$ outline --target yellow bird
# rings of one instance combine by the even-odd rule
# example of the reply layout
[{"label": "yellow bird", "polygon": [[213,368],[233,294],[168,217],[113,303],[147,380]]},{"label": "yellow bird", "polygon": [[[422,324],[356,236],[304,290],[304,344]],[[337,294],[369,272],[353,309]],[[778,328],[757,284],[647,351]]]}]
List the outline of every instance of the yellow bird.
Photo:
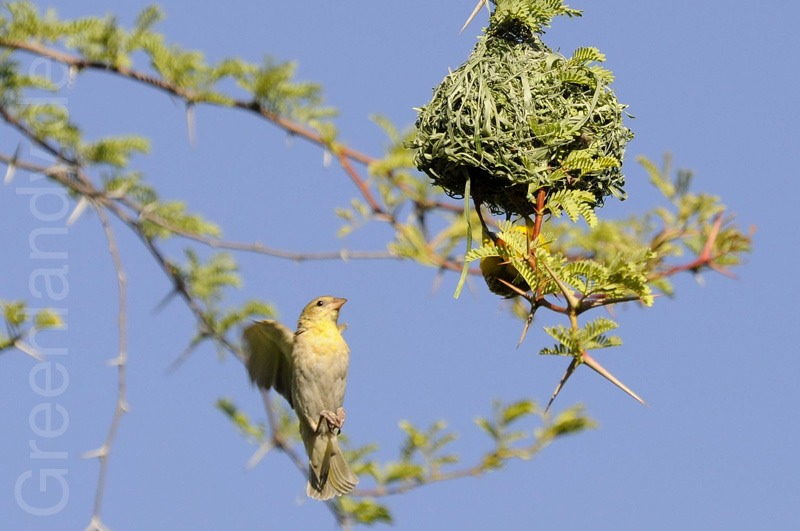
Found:
[{"label": "yellow bird", "polygon": [[[480,259],[480,269],[490,291],[505,298],[517,297],[520,293],[504,283],[500,279],[512,285],[522,292],[526,292],[532,289],[507,258],[491,256]],[[506,248],[506,243],[494,233],[484,227],[482,232],[484,245],[492,244],[499,248]],[[526,226],[515,226],[513,230],[519,232],[526,232]]]},{"label": "yellow bird", "polygon": [[349,348],[341,334],[344,327],[338,325],[339,312],[346,299],[322,295],[310,302],[301,313],[295,333],[273,319],[256,322],[244,330],[244,338],[249,350],[247,368],[251,381],[263,389],[273,388],[285,398],[298,415],[300,432],[309,460],[309,474],[306,492],[310,498],[325,500],[350,492],[359,481],[342,455],[337,436],[345,420],[343,404],[349,360]]}]

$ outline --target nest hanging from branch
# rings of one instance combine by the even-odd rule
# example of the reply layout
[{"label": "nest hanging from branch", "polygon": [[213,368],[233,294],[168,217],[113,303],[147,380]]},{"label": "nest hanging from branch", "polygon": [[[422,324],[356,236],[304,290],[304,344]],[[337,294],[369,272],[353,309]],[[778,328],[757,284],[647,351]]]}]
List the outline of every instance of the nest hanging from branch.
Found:
[{"label": "nest hanging from branch", "polygon": [[603,198],[610,195],[625,199],[621,166],[626,143],[634,136],[623,124],[623,106],[608,86],[614,78],[611,73],[595,63],[605,58],[596,48],[580,48],[569,58],[551,50],[541,40],[541,28],[522,17],[498,15],[499,5],[487,29],[466,62],[447,76],[435,90],[432,100],[419,113],[416,138],[410,146],[416,150],[415,164],[451,197],[463,197],[468,178],[472,197],[496,214],[532,215],[535,211],[537,193],[543,188],[549,193],[565,190],[581,190],[592,194],[595,206],[602,206]]}]

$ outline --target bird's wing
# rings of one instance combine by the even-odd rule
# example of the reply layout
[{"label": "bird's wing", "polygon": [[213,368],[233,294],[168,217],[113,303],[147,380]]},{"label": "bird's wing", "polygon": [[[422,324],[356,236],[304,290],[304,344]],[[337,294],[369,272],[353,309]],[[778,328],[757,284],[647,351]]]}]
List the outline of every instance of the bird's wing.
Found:
[{"label": "bird's wing", "polygon": [[294,336],[293,332],[283,325],[273,320],[256,321],[244,331],[243,335],[249,351],[249,356],[246,364],[251,381],[255,384],[264,389],[272,388],[283,396],[293,408],[292,391],[292,352]]}]

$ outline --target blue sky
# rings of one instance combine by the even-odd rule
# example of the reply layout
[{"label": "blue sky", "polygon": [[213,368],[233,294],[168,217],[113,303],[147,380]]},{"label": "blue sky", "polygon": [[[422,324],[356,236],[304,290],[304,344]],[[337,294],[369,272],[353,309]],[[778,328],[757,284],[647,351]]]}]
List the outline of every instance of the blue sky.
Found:
[{"label": "blue sky", "polygon": [[[657,160],[668,150],[678,166],[695,170],[695,190],[719,194],[742,226],[757,226],[754,249],[734,281],[715,274],[676,278],[677,297],[658,300],[653,309],[627,308],[617,314],[624,345],[596,357],[651,404],[645,409],[590,371],[579,369],[558,398],[556,411],[582,402],[600,428],[556,443],[531,462],[518,462],[484,477],[432,485],[389,500],[398,529],[798,529],[800,428],[793,407],[800,399],[795,380],[800,364],[790,338],[797,290],[790,264],[798,261],[799,233],[793,214],[799,190],[792,156],[798,136],[796,2],[776,2],[771,9],[744,2],[609,2],[571,3],[585,12],[583,18],[557,21],[544,40],[567,54],[579,46],[598,46],[616,76],[615,91],[635,117],[626,166],[628,201],[610,201],[599,215],[617,218],[654,207],[659,199],[633,158],[641,154]],[[243,291],[231,294],[233,302],[256,296],[275,303],[285,323],[293,324],[302,306],[317,294],[329,293],[350,299],[341,312],[352,353],[347,399],[347,431],[354,443],[378,442],[380,458],[393,459],[403,438],[397,422],[405,418],[421,426],[442,418],[460,435],[453,448],[469,463],[490,447],[472,420],[490,413],[493,399],[546,401],[568,361],[535,354],[551,341],[535,326],[522,348],[515,350],[520,325],[478,281],[454,301],[455,274],[446,275],[435,290],[435,270],[399,262],[287,262],[255,255],[240,255]],[[304,498],[304,481],[284,456],[270,453],[254,471],[244,471],[253,450],[212,405],[219,396],[229,397],[260,421],[260,397],[248,386],[241,364],[203,347],[176,374],[165,373],[194,330],[190,314],[177,300],[158,313],[153,311],[170,287],[137,239],[120,227],[118,233],[130,283],[129,413],[123,420],[111,458],[103,515],[112,529],[332,529],[334,524],[324,506]],[[228,238],[295,250],[380,249],[391,230],[376,224],[339,241],[334,210],[358,194],[340,167],[324,167],[322,151],[242,112],[214,108],[197,108],[197,145],[188,145],[183,107],[159,92],[100,73],[87,73],[61,95],[89,137],[136,132],[152,138],[152,153],[133,161],[165,199],[181,199],[222,226]],[[368,117],[377,112],[406,127],[444,75],[466,59],[487,13],[460,35],[457,31],[474,5],[465,1],[227,3],[208,9],[184,0],[162,2],[168,18],[159,26],[169,40],[204,52],[211,62],[233,55],[257,62],[266,54],[299,61],[298,78],[322,83],[327,102],[341,110],[336,122],[343,142],[378,156],[387,140]],[[0,356],[3,384],[0,388],[0,513],[4,528],[19,530],[80,529],[89,524],[98,464],[79,456],[102,444],[114,406],[117,373],[106,364],[116,351],[116,282],[97,218],[88,214],[54,239],[67,255],[57,266],[68,266],[69,296],[50,305],[68,310],[68,330],[50,337],[68,352],[58,359],[70,376],[65,391],[51,400],[36,393],[28,379],[36,362],[15,351]],[[29,257],[29,235],[38,228],[64,226],[35,219],[22,189],[33,184],[20,173],[11,185],[0,188],[1,298],[32,300],[28,279],[41,264]],[[19,504],[13,489],[21,473],[46,466],[65,470],[70,493],[63,509],[51,516],[31,516]],[[29,415],[48,400],[67,410],[70,420],[61,437],[43,439],[30,428]],[[107,2],[50,2],[65,17],[110,13]],[[112,12],[128,25],[145,3],[131,1]],[[9,128],[0,125],[0,152],[10,153],[18,142]],[[66,458],[31,459],[31,443],[42,451],[65,452]]]}]

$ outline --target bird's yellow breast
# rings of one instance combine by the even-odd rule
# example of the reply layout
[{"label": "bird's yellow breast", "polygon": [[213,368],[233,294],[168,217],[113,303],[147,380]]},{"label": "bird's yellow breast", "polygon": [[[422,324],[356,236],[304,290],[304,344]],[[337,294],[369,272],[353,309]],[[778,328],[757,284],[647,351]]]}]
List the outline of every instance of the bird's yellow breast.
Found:
[{"label": "bird's yellow breast", "polygon": [[334,322],[317,323],[318,324],[305,332],[305,342],[308,346],[312,354],[320,356],[336,356],[349,353],[349,349],[337,326]]}]

